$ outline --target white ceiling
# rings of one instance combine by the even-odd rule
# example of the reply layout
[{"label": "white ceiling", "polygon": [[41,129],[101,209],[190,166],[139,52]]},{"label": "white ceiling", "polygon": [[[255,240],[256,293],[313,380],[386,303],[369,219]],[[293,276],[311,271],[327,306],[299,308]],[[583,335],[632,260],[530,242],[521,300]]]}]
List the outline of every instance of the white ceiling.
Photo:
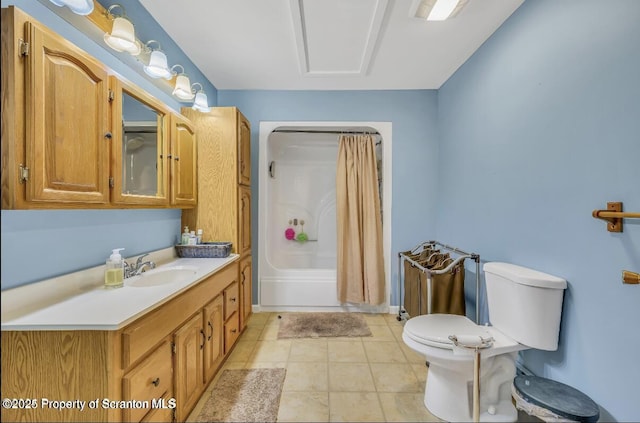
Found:
[{"label": "white ceiling", "polygon": [[458,15],[446,21],[426,21],[408,16],[412,0],[191,0],[177,2],[173,0],[141,0],[142,4],[211,82],[219,89],[324,90],[438,89],[525,0],[470,0]]}]

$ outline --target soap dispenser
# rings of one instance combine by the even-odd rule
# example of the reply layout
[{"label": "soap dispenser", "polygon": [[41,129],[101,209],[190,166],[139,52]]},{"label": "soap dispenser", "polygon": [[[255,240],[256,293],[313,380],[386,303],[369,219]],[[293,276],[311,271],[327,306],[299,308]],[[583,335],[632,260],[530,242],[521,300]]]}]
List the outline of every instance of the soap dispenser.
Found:
[{"label": "soap dispenser", "polygon": [[125,248],[112,249],[112,253],[109,258],[106,262],[105,279],[105,288],[117,288],[123,286],[124,276],[124,261],[119,252]]}]

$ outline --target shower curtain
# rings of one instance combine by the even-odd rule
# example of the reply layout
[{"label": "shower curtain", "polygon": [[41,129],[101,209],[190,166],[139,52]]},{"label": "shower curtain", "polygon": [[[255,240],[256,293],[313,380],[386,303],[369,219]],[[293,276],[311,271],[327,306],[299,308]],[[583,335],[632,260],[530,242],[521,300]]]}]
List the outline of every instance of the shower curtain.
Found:
[{"label": "shower curtain", "polygon": [[337,253],[337,290],[338,300],[342,303],[370,304],[375,305],[384,302],[385,290],[382,233],[382,221],[381,217],[374,140],[372,135],[340,135],[336,180],[337,236],[338,240]]}]

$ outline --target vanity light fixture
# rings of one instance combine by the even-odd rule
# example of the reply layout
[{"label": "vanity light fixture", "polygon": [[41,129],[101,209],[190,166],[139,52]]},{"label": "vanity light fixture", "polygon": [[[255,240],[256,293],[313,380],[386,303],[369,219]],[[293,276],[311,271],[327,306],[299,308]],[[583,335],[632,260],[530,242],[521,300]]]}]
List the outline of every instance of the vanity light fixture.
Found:
[{"label": "vanity light fixture", "polygon": [[[159,78],[170,79],[174,75],[168,66],[166,54],[161,49],[160,43],[155,40],[149,40],[144,46],[151,51],[148,64],[143,67],[146,74],[154,78]],[[154,50],[148,46],[152,43],[156,43],[159,47]]]},{"label": "vanity light fixture", "polygon": [[[174,89],[172,93],[174,96],[181,100],[192,100],[195,95],[191,88],[191,84],[188,76],[184,73],[184,69],[181,65],[177,64],[171,67],[172,74],[176,75],[176,79]],[[180,67],[183,71],[177,74],[173,72],[175,67]]]},{"label": "vanity light fixture", "polygon": [[[107,9],[107,15],[114,18],[111,33],[104,34],[104,40],[107,45],[118,52],[127,52],[134,56],[140,54],[142,48],[139,41],[136,38],[133,23],[126,17],[124,8],[118,4],[114,4]],[[116,8],[120,8],[122,11],[122,16],[116,16],[111,12]]]},{"label": "vanity light fixture", "polygon": [[441,21],[453,17],[458,14],[468,1],[469,0],[413,0],[410,8],[409,15],[411,17],[423,19],[431,21]]},{"label": "vanity light fixture", "polygon": [[50,0],[54,5],[61,7],[66,6],[72,11],[76,14],[81,15],[87,15],[91,13],[94,9],[94,4],[93,0]]},{"label": "vanity light fixture", "polygon": [[206,113],[210,111],[207,98],[206,93],[204,93],[202,85],[198,83],[193,83],[192,88],[197,85],[201,88],[196,92],[194,102],[192,108],[201,112]]}]

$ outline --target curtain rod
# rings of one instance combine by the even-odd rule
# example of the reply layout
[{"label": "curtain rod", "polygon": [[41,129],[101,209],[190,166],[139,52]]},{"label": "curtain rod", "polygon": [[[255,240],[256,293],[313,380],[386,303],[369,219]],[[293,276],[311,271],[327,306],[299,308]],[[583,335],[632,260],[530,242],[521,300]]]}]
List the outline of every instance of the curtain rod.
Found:
[{"label": "curtain rod", "polygon": [[287,133],[311,133],[334,134],[361,134],[380,135],[380,133],[376,131],[375,132],[361,131],[354,131],[320,130],[296,130],[280,129],[276,129],[272,132]]}]

